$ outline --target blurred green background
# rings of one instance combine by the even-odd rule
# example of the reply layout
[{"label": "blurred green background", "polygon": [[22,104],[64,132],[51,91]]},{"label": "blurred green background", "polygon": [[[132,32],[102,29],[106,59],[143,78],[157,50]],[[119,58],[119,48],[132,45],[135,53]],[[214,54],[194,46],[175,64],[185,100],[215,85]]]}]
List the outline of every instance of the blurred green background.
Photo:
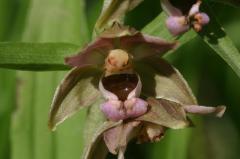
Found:
[{"label": "blurred green background", "polygon": [[[193,117],[195,127],[182,130],[168,130],[165,137],[160,143],[151,143],[140,145],[133,143],[129,145],[126,156],[127,159],[234,159],[240,158],[238,153],[240,145],[240,80],[225,62],[197,37],[167,57],[182,73],[189,83],[198,99],[200,105],[216,105],[223,104],[227,105],[227,111],[224,117],[220,119],[209,117]],[[84,122],[85,112],[82,111],[62,124],[56,132],[52,133],[47,127],[48,114],[52,97],[55,89],[65,72],[61,71],[35,72],[0,69],[0,159],[76,159],[80,158],[83,148],[83,142]],[[67,42],[77,44],[83,46],[91,40],[91,35],[94,24],[101,10],[102,0],[0,0],[0,41],[48,42]],[[216,3],[210,3],[220,23],[225,27],[226,31],[240,50],[240,20],[239,22],[240,13],[239,9]],[[159,0],[146,0],[127,16],[126,23],[139,29],[143,28],[147,24],[157,16],[161,11]],[[108,158],[115,158],[109,154]]]}]

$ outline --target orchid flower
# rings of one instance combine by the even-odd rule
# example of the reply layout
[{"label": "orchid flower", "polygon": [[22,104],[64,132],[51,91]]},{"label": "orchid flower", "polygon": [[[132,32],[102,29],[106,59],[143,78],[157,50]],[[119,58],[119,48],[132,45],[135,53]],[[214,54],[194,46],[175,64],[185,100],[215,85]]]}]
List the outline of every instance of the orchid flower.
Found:
[{"label": "orchid flower", "polygon": [[[114,24],[114,26],[104,31],[97,39],[81,50],[79,54],[66,58],[67,64],[74,67],[61,83],[55,93],[50,113],[49,126],[52,129],[69,117],[76,113],[80,108],[89,107],[88,117],[93,118],[98,123],[94,132],[85,132],[91,137],[86,137],[87,143],[83,156],[84,159],[91,159],[95,158],[104,159],[108,151],[118,155],[118,159],[123,159],[128,142],[132,139],[137,139],[138,143],[159,141],[164,135],[165,131],[169,128],[176,129],[184,128],[191,125],[191,121],[187,117],[187,113],[200,114],[214,114],[218,117],[222,116],[225,110],[225,106],[212,107],[198,106],[195,98],[183,77],[176,69],[167,62],[159,57],[176,46],[176,42],[168,42],[160,38],[145,35],[135,29]],[[91,119],[87,119],[92,129]],[[95,119],[100,116],[102,119]]]},{"label": "orchid flower", "polygon": [[198,32],[201,31],[203,26],[208,24],[210,20],[209,16],[205,13],[200,11],[200,6],[202,2],[201,0],[190,0],[186,3],[181,2],[181,6],[177,5],[177,3],[175,7],[171,2],[171,0],[161,0],[161,4],[163,9],[168,15],[169,16],[167,20],[166,19],[166,24],[168,29],[172,35],[176,36],[188,31],[192,26],[194,30]]}]

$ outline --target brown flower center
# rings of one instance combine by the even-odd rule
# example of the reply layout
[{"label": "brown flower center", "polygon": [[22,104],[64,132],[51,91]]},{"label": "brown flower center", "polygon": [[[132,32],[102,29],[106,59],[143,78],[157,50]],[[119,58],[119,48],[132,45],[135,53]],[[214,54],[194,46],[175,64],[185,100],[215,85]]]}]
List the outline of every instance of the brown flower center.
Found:
[{"label": "brown flower center", "polygon": [[132,90],[136,88],[138,82],[138,78],[136,74],[115,74],[113,75],[112,75],[105,77],[102,79],[102,83],[105,89],[113,93],[118,96],[119,100],[125,101],[127,98],[129,94]]}]

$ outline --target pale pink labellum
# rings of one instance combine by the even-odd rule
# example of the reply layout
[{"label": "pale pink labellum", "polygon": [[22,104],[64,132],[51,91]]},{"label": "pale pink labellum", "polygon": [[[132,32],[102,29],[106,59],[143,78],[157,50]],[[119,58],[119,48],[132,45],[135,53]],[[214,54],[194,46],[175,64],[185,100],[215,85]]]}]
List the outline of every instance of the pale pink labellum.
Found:
[{"label": "pale pink labellum", "polygon": [[139,98],[132,98],[130,99],[129,99],[125,101],[124,102],[124,107],[126,110],[126,117],[128,118],[132,118],[140,116],[147,112],[147,108],[148,104],[147,102]]},{"label": "pale pink labellum", "polygon": [[147,102],[139,98],[134,98],[132,99],[127,100],[123,103],[122,101],[116,100],[110,100],[102,104],[101,107],[102,112],[104,113],[107,118],[113,121],[117,121],[126,119],[130,118],[134,118],[140,116],[145,113],[147,112],[147,108],[148,104]]},{"label": "pale pink labellum", "polygon": [[102,112],[104,113],[107,118],[113,121],[117,121],[122,120],[126,118],[126,114],[124,109],[123,102],[118,100],[110,100],[104,103],[100,106]]}]

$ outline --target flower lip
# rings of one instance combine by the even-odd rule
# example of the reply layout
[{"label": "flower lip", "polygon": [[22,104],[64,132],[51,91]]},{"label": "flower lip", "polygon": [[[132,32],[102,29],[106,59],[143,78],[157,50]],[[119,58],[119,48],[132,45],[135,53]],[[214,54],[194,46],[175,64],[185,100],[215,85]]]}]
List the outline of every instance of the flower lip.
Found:
[{"label": "flower lip", "polygon": [[106,99],[112,99],[124,101],[130,98],[137,97],[140,95],[142,85],[139,76],[135,73],[123,73],[119,74],[114,74],[109,76],[103,77],[102,78],[100,81],[99,86],[99,88],[103,95]]}]

